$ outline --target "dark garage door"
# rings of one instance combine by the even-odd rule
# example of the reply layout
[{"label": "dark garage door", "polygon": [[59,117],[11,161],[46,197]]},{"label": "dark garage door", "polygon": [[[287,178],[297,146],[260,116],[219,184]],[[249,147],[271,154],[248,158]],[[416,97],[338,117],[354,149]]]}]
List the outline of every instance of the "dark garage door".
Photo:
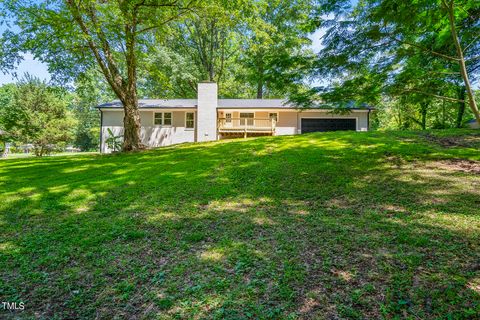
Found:
[{"label": "dark garage door", "polygon": [[302,133],[317,132],[329,131],[350,130],[356,130],[356,119],[307,119],[305,118],[301,120],[302,129]]}]

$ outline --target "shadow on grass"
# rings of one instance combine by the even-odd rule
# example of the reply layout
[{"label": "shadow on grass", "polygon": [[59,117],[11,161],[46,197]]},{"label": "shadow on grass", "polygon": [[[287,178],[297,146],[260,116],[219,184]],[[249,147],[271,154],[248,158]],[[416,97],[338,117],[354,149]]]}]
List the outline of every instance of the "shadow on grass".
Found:
[{"label": "shadow on grass", "polygon": [[8,160],[0,166],[0,190],[5,199],[0,205],[1,301],[25,301],[26,311],[10,315],[68,318],[154,317],[199,318],[310,318],[449,317],[467,318],[479,315],[479,192],[480,178],[462,173],[435,170],[434,161],[445,158],[479,159],[478,152],[470,149],[446,149],[429,144],[411,133],[335,133],[258,139],[239,142],[179,146],[135,154],[71,158]]}]

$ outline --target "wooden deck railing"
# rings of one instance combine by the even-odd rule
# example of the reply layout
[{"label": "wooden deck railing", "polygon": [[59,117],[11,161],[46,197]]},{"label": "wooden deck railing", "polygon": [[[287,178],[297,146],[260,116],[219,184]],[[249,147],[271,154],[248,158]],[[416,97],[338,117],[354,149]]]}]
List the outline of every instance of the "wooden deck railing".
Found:
[{"label": "wooden deck railing", "polygon": [[247,133],[269,133],[273,134],[275,130],[276,123],[275,119],[267,118],[219,118],[217,123],[218,133],[245,133],[245,137]]}]

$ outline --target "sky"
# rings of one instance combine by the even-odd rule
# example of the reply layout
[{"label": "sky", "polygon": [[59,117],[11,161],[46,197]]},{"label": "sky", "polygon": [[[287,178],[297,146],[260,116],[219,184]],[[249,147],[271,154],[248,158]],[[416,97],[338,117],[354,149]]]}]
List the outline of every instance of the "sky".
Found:
[{"label": "sky", "polygon": [[[9,74],[6,74],[0,71],[0,85],[8,83],[13,83],[17,81],[11,73],[16,73],[20,79],[25,73],[28,73],[39,78],[43,80],[50,81],[50,75],[47,66],[43,63],[39,61],[34,59],[33,55],[28,53],[24,55],[23,60],[18,66],[18,67]],[[9,27],[6,24],[0,25],[0,34],[9,29],[15,32],[19,29],[15,24],[13,27]]]},{"label": "sky", "polygon": [[[39,78],[43,80],[50,81],[50,75],[47,66],[41,62],[37,60],[35,60],[31,54],[24,54],[24,60],[20,63],[18,67],[15,71],[20,79],[24,75],[22,74],[28,73]],[[10,74],[5,74],[0,72],[0,85],[15,82],[15,78]]]}]

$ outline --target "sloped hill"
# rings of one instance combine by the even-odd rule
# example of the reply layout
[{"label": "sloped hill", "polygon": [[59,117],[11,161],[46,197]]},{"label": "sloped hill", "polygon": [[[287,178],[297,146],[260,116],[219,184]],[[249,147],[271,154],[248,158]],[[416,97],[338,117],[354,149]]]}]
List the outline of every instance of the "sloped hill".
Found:
[{"label": "sloped hill", "polygon": [[461,130],[423,133],[413,132],[325,133],[176,146],[141,153],[0,161],[0,301],[24,301],[26,310],[0,314],[11,317],[80,318],[271,318],[447,318],[474,318],[480,316],[480,136],[478,131]]}]

